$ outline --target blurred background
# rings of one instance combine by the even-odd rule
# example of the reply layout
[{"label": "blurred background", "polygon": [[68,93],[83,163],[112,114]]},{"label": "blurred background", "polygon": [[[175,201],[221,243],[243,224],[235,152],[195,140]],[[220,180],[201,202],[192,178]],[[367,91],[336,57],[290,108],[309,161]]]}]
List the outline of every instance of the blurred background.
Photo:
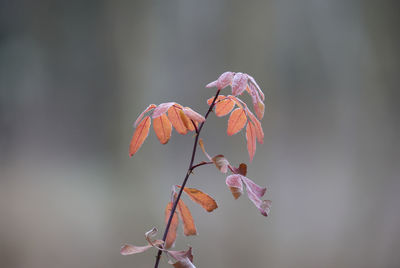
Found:
[{"label": "blurred background", "polygon": [[[262,217],[245,195],[235,202],[225,184],[225,176],[212,167],[200,167],[190,179],[188,186],[199,188],[215,198],[220,207],[210,214],[184,197],[192,211],[200,236],[185,238],[180,230],[176,249],[184,249],[189,244],[193,246],[196,267],[400,267],[400,165],[399,140],[400,136],[399,75],[400,38],[398,31],[400,17],[398,1],[350,1],[346,0],[194,1],[21,1],[1,0],[0,8],[0,268],[153,267],[155,250],[134,256],[120,256],[119,249],[124,242],[145,245],[144,233],[155,226],[163,230],[164,207],[169,200],[171,185],[181,183],[188,165],[193,139],[190,135],[182,136],[175,132],[167,145],[160,145],[153,131],[134,158],[129,158],[128,149],[136,117],[149,104],[176,101],[204,114],[207,108],[205,100],[214,94],[215,89],[204,89],[205,85],[227,70],[245,72],[253,75],[267,95],[266,114],[263,121],[265,144],[257,148],[255,159],[249,166],[248,177],[269,188],[266,197],[274,202],[269,218]],[[226,118],[211,116],[201,134],[211,155],[222,153],[234,164],[248,161],[244,133],[226,137]],[[206,160],[200,152],[196,161]],[[170,267],[163,259],[161,267]]]}]

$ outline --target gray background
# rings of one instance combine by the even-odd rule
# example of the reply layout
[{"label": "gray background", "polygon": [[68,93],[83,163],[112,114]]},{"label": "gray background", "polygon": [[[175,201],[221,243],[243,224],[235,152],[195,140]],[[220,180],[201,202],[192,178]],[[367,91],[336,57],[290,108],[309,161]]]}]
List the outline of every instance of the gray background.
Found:
[{"label": "gray background", "polygon": [[[200,188],[214,197],[220,206],[215,212],[208,214],[185,197],[195,219],[200,236],[186,239],[179,230],[177,249],[184,249],[188,243],[194,247],[195,263],[198,267],[400,267],[400,255],[399,104],[399,6],[396,1],[307,0],[243,1],[11,1],[1,0],[0,8],[0,266],[5,268],[88,267],[153,267],[155,250],[136,256],[119,256],[119,248],[124,243],[145,244],[143,234],[153,226],[163,229],[163,213],[172,185],[181,182],[188,164],[193,138],[175,133],[166,146],[159,144],[153,132],[134,158],[127,156],[135,118],[148,104],[175,101],[203,113],[207,110],[205,102],[215,91],[203,86],[227,70],[248,72],[255,77],[268,97],[264,120],[265,144],[257,148],[255,159],[249,167],[248,177],[268,188],[267,198],[274,202],[269,218],[262,217],[245,195],[235,202],[225,184],[225,177],[210,166],[199,168],[189,182],[189,186]],[[202,134],[210,154],[223,153],[233,163],[248,162],[244,133],[226,138],[226,119],[211,116]],[[205,160],[200,153],[197,161]],[[162,267],[170,267],[163,260]]]}]

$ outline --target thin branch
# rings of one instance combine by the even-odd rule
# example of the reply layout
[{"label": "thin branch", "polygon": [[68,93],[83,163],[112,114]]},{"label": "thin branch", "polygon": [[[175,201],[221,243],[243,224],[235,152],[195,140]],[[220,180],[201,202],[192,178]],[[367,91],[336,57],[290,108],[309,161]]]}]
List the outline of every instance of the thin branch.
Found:
[{"label": "thin branch", "polygon": [[[193,146],[193,148],[190,162],[189,167],[186,173],[186,175],[181,186],[177,197],[174,203],[170,214],[162,240],[165,241],[172,221],[173,216],[176,210],[176,208],[188,179],[194,167],[193,165],[196,153],[200,133],[206,121],[205,121],[200,124],[200,125],[198,129],[196,127],[197,133]],[[205,117],[206,120],[208,116],[212,110],[215,104],[217,98],[220,92],[220,89],[218,89],[212,103],[204,117]],[[156,257],[156,261],[154,267],[154,268],[158,268],[159,263],[161,255],[163,251],[159,250],[157,255]]]},{"label": "thin branch", "polygon": [[203,161],[204,162],[200,162],[200,163],[193,166],[191,170],[192,171],[196,168],[202,166],[203,165],[214,164],[214,163],[210,161],[211,162],[207,162]]}]

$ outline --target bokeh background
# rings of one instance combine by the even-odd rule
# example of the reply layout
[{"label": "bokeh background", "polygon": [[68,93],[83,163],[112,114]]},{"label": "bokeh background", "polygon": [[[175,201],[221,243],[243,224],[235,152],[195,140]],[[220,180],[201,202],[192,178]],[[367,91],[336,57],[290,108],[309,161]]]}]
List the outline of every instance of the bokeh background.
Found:
[{"label": "bokeh background", "polygon": [[[128,148],[135,118],[149,104],[176,101],[203,113],[207,110],[205,102],[215,91],[203,87],[227,70],[248,72],[254,76],[268,97],[264,120],[265,144],[257,148],[255,160],[249,166],[249,177],[268,188],[267,198],[274,202],[269,218],[262,217],[245,195],[235,202],[225,184],[225,177],[213,168],[201,167],[190,180],[188,185],[204,190],[217,200],[219,208],[210,215],[188,200],[200,234],[194,238],[186,238],[180,233],[177,244],[178,250],[193,245],[196,267],[364,267],[400,267],[400,165],[399,140],[400,136],[399,75],[400,66],[399,1],[304,0],[236,1],[209,0],[153,1],[2,1],[0,8],[0,268],[153,267],[155,250],[135,256],[120,256],[119,249],[123,243],[145,244],[143,233],[155,226],[162,230],[164,209],[169,198],[171,185],[181,182],[188,164],[193,138],[175,133],[167,146],[160,145],[152,132],[137,155],[129,159]],[[244,133],[226,137],[226,119],[211,116],[202,134],[210,154],[223,153],[233,163],[248,162]],[[204,155],[198,154],[198,161],[204,160]],[[164,260],[161,267],[170,267]]]}]

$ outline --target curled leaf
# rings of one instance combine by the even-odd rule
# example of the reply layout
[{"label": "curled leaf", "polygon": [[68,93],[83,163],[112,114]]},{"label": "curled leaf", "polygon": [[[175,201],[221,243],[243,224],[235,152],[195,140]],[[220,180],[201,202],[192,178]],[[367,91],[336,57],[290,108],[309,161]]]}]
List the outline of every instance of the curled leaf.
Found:
[{"label": "curled leaf", "polygon": [[190,246],[189,249],[186,251],[168,251],[167,254],[170,258],[173,258],[168,263],[173,265],[174,267],[179,268],[197,268],[193,265],[192,261],[193,262],[192,248]]},{"label": "curled leaf", "polygon": [[211,159],[215,165],[222,173],[226,173],[228,169],[229,162],[228,161],[224,156],[225,155],[218,155],[216,156],[215,156]]},{"label": "curled leaf", "polygon": [[129,153],[131,157],[137,152],[144,142],[148,135],[151,122],[150,117],[146,116],[138,125],[136,128],[130,143]]},{"label": "curled leaf", "polygon": [[196,122],[201,123],[205,121],[205,118],[201,115],[190,108],[188,107],[184,107],[182,110],[184,114],[192,120]]},{"label": "curled leaf", "polygon": [[193,235],[197,235],[197,232],[196,227],[194,223],[194,221],[189,209],[186,205],[182,200],[179,200],[177,207],[178,207],[179,215],[183,223],[184,235],[188,236]]},{"label": "curled leaf", "polygon": [[240,175],[234,174],[235,175],[231,175],[226,178],[226,183],[235,199],[238,199],[241,195],[243,192],[243,186],[242,182],[241,177]]},{"label": "curled leaf", "polygon": [[250,159],[250,163],[253,159],[255,154],[256,148],[256,131],[255,127],[253,123],[249,121],[246,128],[246,133],[247,147]]},{"label": "curled leaf", "polygon": [[169,120],[166,114],[162,114],[162,115],[153,119],[153,127],[156,134],[161,144],[166,144],[169,140],[171,136],[172,128],[171,122]]},{"label": "curled leaf", "polygon": [[173,126],[176,130],[178,133],[183,135],[187,134],[187,130],[188,130],[180,115],[181,109],[182,111],[182,106],[175,104],[168,109],[168,117]]},{"label": "curled leaf", "polygon": [[245,125],[247,121],[247,117],[243,108],[237,108],[232,112],[230,117],[229,118],[228,123],[227,134],[230,136],[235,134],[241,130]]},{"label": "curled leaf", "polygon": [[139,122],[140,122],[144,115],[146,113],[157,107],[155,104],[151,104],[139,115],[134,124],[134,127],[136,127]]},{"label": "curled leaf", "polygon": [[[185,187],[184,190],[184,191],[192,200],[193,201],[202,206],[207,212],[211,212],[218,207],[217,204],[213,198],[199,190],[194,188],[189,188]],[[176,186],[179,188],[180,188],[180,186]]]},{"label": "curled leaf", "polygon": [[[178,216],[176,212],[175,212],[172,219],[167,237],[165,241],[165,243],[164,248],[167,249],[173,247],[175,242],[177,233],[177,229],[179,224]],[[172,211],[173,206],[173,202],[169,202],[166,207],[165,212],[165,224],[167,224]]]}]

